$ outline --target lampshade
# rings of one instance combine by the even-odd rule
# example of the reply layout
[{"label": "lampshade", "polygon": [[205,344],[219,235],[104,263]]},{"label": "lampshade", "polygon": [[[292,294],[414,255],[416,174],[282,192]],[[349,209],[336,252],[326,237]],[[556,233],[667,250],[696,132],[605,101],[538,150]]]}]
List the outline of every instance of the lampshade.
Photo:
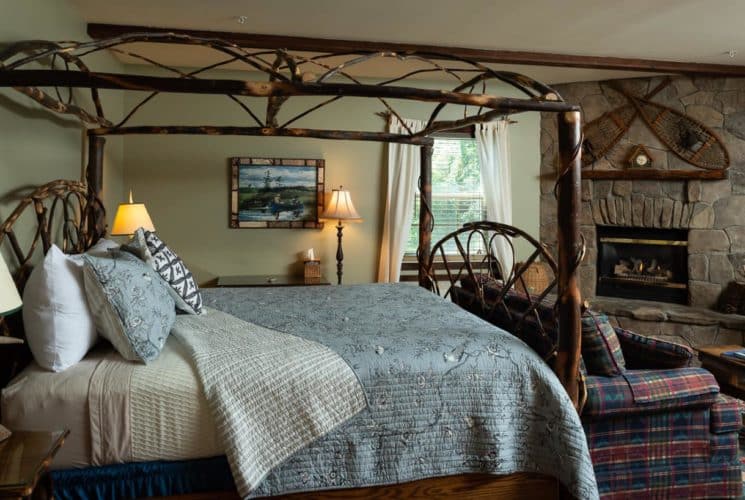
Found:
[{"label": "lampshade", "polygon": [[111,234],[115,236],[120,235],[131,235],[140,227],[149,231],[155,231],[153,223],[144,204],[140,203],[134,203],[131,190],[130,190],[128,203],[123,203],[119,204],[114,220]]},{"label": "lampshade", "polygon": [[340,185],[340,189],[332,191],[331,199],[329,203],[321,217],[329,219],[346,220],[361,220],[361,218],[353,205],[349,191],[345,190]]},{"label": "lampshade", "polygon": [[17,310],[21,307],[22,302],[14,281],[3,258],[0,256],[0,315],[5,315]]}]

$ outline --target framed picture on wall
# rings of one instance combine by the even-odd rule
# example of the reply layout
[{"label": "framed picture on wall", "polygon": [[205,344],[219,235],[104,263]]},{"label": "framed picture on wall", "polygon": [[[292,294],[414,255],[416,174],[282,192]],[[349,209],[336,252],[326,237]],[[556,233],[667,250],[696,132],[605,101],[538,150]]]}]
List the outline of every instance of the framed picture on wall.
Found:
[{"label": "framed picture on wall", "polygon": [[234,157],[230,159],[231,168],[230,189],[230,228],[262,228],[315,229],[324,227],[319,218],[324,208],[324,185],[325,161],[320,159],[258,158]]}]

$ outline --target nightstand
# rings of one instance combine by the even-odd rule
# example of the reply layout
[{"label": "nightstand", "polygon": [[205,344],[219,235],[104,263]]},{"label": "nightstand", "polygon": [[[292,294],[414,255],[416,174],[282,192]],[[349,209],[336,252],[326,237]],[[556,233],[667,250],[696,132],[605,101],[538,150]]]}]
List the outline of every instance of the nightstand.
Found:
[{"label": "nightstand", "polygon": [[329,285],[331,284],[322,276],[318,278],[305,278],[301,276],[271,275],[238,275],[234,276],[222,276],[217,279],[217,287],[262,287],[285,286],[306,286]]},{"label": "nightstand", "polygon": [[[5,387],[8,383],[17,373],[19,368],[26,365],[30,357],[30,352],[22,339],[4,335],[0,332],[0,387]],[[2,316],[0,319],[0,331],[4,325]]]},{"label": "nightstand", "polygon": [[[50,432],[16,431],[5,441],[0,442],[0,498],[4,499],[9,498],[18,499],[31,497],[40,479],[47,470],[57,452],[62,445],[69,432],[68,430]],[[46,484],[48,496],[52,499],[51,484]]]},{"label": "nightstand", "polygon": [[745,398],[745,363],[734,358],[722,356],[724,352],[743,349],[743,346],[737,345],[708,345],[698,347],[698,355],[703,368],[711,372],[715,377],[720,386],[721,392],[732,396],[739,399]]}]

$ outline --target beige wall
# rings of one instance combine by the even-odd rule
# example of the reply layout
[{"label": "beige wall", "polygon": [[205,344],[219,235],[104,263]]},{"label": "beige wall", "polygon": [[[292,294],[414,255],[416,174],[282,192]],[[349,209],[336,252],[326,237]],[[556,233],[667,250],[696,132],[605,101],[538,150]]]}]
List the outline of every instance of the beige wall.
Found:
[{"label": "beige wall", "polygon": [[[17,203],[18,193],[25,194],[24,188],[39,185],[58,178],[80,179],[86,155],[85,136],[78,120],[54,114],[22,94],[9,89],[0,89],[0,220],[4,220]],[[85,24],[64,0],[3,0],[0,10],[0,44],[29,39],[69,40],[86,39]],[[122,167],[123,141],[120,137],[108,141],[105,161],[104,190],[104,202],[110,204],[121,199],[123,171]],[[111,119],[121,116],[122,95],[109,93],[102,96],[106,113]],[[90,56],[88,62],[103,71],[120,71],[121,65],[108,55]],[[85,102],[88,96],[75,92],[75,102]],[[24,240],[30,235],[20,226],[20,234]],[[31,223],[24,225],[30,231]]]},{"label": "beige wall", "polygon": [[[323,272],[331,280],[335,277],[336,234],[333,221],[322,230],[232,229],[228,228],[228,158],[234,156],[322,158],[327,161],[326,189],[341,185],[350,190],[355,204],[364,221],[358,224],[348,224],[344,231],[345,283],[361,283],[375,281],[384,206],[383,195],[385,184],[385,146],[377,143],[285,138],[177,136],[125,136],[125,185],[134,189],[135,199],[146,203],[158,232],[188,263],[201,283],[220,275],[298,272],[299,253],[312,246],[322,260]],[[534,114],[517,116],[518,123],[511,128],[515,225],[525,228],[533,235],[538,235],[539,183],[539,115]],[[196,97],[172,94],[159,96],[141,110],[131,124],[190,124],[251,125],[251,117],[224,96]],[[377,101],[345,98],[301,120],[296,126],[337,129],[383,130],[384,121],[373,113],[383,108]],[[420,104],[404,103],[395,107],[407,118],[425,118],[428,108]],[[306,103],[318,102],[315,98],[292,98],[284,106],[279,120],[301,110]],[[213,73],[216,77],[248,79],[250,74],[221,71]],[[128,93],[125,106],[130,108],[144,96],[140,93]],[[258,116],[263,116],[264,101],[248,99]],[[505,93],[505,88],[490,91]]]}]

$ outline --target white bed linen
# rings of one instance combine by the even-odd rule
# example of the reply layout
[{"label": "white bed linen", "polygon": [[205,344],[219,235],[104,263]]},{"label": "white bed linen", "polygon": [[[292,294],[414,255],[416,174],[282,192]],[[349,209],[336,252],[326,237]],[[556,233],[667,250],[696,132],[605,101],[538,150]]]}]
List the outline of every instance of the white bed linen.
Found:
[{"label": "white bed linen", "polygon": [[[216,435],[215,426],[192,361],[181,343],[171,335],[159,357],[146,365],[129,362],[114,353],[102,360],[92,375],[88,393],[91,428],[91,464],[96,465],[136,461],[183,460],[221,455],[225,452]],[[108,388],[126,386],[130,391],[112,395]]]},{"label": "white bed linen", "polygon": [[64,371],[56,373],[45,370],[33,362],[14,378],[2,392],[1,402],[2,408],[2,424],[13,430],[22,430],[51,431],[65,428],[70,430],[70,434],[52,463],[52,468],[60,469],[74,467],[84,467],[90,465],[90,429],[88,405],[88,389],[89,381],[100,360],[111,348],[101,346],[91,350],[83,360]]},{"label": "white bed linen", "polygon": [[[124,361],[106,342],[95,348],[79,363],[60,373],[48,372],[32,362],[3,390],[1,399],[3,424],[14,430],[49,430],[70,429],[70,435],[53,462],[52,469],[60,469],[134,461],[167,460],[181,460],[221,455],[223,451],[214,434],[214,427],[193,367],[179,342],[170,337],[160,357],[148,365]],[[101,408],[102,404],[112,405],[124,400],[137,409],[126,416],[113,407]],[[90,408],[100,409],[91,413]]]}]

